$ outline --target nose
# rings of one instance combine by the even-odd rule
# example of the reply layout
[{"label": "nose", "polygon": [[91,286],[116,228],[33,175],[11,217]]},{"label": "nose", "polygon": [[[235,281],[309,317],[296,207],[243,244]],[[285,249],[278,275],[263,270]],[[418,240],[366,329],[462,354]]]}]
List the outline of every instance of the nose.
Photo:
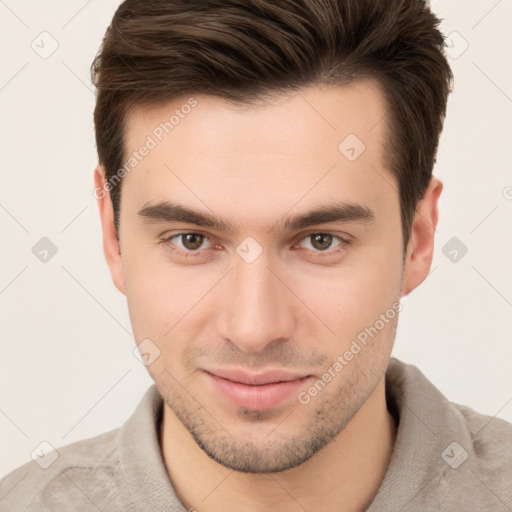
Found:
[{"label": "nose", "polygon": [[285,340],[292,336],[295,325],[294,309],[298,306],[293,301],[293,295],[282,281],[287,281],[284,276],[277,276],[278,272],[271,268],[264,252],[255,262],[248,263],[241,259],[235,263],[235,268],[231,271],[223,291],[225,299],[221,301],[221,311],[218,317],[218,332],[221,337],[229,340],[241,350],[245,352],[261,352],[269,343]]}]

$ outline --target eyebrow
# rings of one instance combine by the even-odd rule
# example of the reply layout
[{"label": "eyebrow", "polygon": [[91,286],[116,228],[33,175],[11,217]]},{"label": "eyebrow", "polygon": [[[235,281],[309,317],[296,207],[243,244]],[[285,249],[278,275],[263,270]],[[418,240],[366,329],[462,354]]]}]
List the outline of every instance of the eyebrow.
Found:
[{"label": "eyebrow", "polygon": [[[275,224],[268,232],[275,232],[279,230],[288,231],[295,231],[320,224],[339,222],[351,222],[370,223],[375,221],[375,213],[367,206],[351,202],[339,202],[325,205],[305,213],[292,216],[286,216]],[[222,232],[234,234],[240,231],[237,225],[227,220],[205,213],[191,209],[180,204],[167,201],[162,201],[155,204],[146,204],[138,213],[145,223],[174,222],[181,222],[209,228]]]}]

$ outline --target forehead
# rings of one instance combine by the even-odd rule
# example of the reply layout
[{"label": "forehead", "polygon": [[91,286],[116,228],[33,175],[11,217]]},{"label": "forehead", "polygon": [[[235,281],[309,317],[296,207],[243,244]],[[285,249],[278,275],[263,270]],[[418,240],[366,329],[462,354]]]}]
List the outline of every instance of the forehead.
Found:
[{"label": "forehead", "polygon": [[385,118],[388,109],[381,86],[374,80],[363,80],[344,86],[333,86],[319,85],[279,94],[271,94],[263,99],[248,103],[231,102],[219,97],[200,95],[182,96],[156,106],[135,106],[127,115],[124,138],[126,148],[135,147],[147,134],[152,134],[158,143],[172,144],[181,138],[189,138],[189,144],[197,140],[196,148],[203,152],[210,149],[208,142],[214,143],[217,149],[220,135],[229,145],[235,138],[238,143],[251,149],[255,146],[262,149],[283,148],[282,144],[304,153],[309,149],[300,144],[306,138],[313,143],[326,137],[335,141],[345,134],[352,133],[364,141],[381,137],[386,126]]},{"label": "forehead", "polygon": [[[152,108],[136,108],[127,119],[125,135],[126,160],[144,146],[152,146],[124,178],[123,190],[140,206],[149,202],[171,199],[200,206],[209,205],[213,211],[220,211],[227,202],[240,213],[250,209],[263,214],[270,205],[285,211],[301,201],[319,204],[324,200],[363,200],[376,206],[386,200],[386,194],[396,201],[396,183],[394,177],[384,166],[387,106],[383,93],[375,81],[364,81],[341,87],[329,86],[315,86],[269,98],[266,102],[239,104],[204,95],[185,96]],[[386,181],[392,186],[386,192],[383,187]]]}]

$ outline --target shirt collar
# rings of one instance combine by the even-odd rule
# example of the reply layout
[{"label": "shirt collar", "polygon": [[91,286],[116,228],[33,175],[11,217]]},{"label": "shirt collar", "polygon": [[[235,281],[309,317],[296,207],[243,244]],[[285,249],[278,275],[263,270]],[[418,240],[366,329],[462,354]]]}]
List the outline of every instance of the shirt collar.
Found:
[{"label": "shirt collar", "polygon": [[420,510],[422,504],[436,502],[436,482],[452,469],[442,457],[443,452],[455,441],[471,454],[472,450],[472,441],[463,419],[446,398],[423,374],[416,366],[404,363],[392,357],[386,373],[386,398],[389,410],[394,415],[397,426],[397,433],[395,443],[389,464],[383,480],[367,512],[382,512],[402,510]]}]

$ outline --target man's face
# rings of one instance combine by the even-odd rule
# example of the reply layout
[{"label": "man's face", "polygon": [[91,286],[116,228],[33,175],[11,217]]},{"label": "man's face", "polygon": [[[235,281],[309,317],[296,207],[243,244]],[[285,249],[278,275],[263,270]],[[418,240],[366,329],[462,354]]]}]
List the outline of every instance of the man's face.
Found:
[{"label": "man's face", "polygon": [[[127,156],[148,142],[148,134],[157,143],[124,179],[120,215],[120,238],[122,277],[116,285],[126,294],[136,343],[149,339],[161,354],[147,367],[167,405],[211,458],[233,469],[255,472],[280,470],[297,466],[334,438],[374,392],[386,369],[395,334],[402,280],[402,239],[397,179],[383,166],[386,105],[382,93],[374,83],[360,83],[342,88],[316,87],[274,98],[271,103],[243,107],[200,95],[194,108],[183,108],[189,97],[156,108],[136,110],[128,122],[125,137]],[[343,219],[302,227],[285,224],[285,220],[343,203],[354,205]],[[234,231],[173,220],[161,203],[178,205],[227,222]],[[178,110],[180,120],[167,134],[155,129]]]}]

